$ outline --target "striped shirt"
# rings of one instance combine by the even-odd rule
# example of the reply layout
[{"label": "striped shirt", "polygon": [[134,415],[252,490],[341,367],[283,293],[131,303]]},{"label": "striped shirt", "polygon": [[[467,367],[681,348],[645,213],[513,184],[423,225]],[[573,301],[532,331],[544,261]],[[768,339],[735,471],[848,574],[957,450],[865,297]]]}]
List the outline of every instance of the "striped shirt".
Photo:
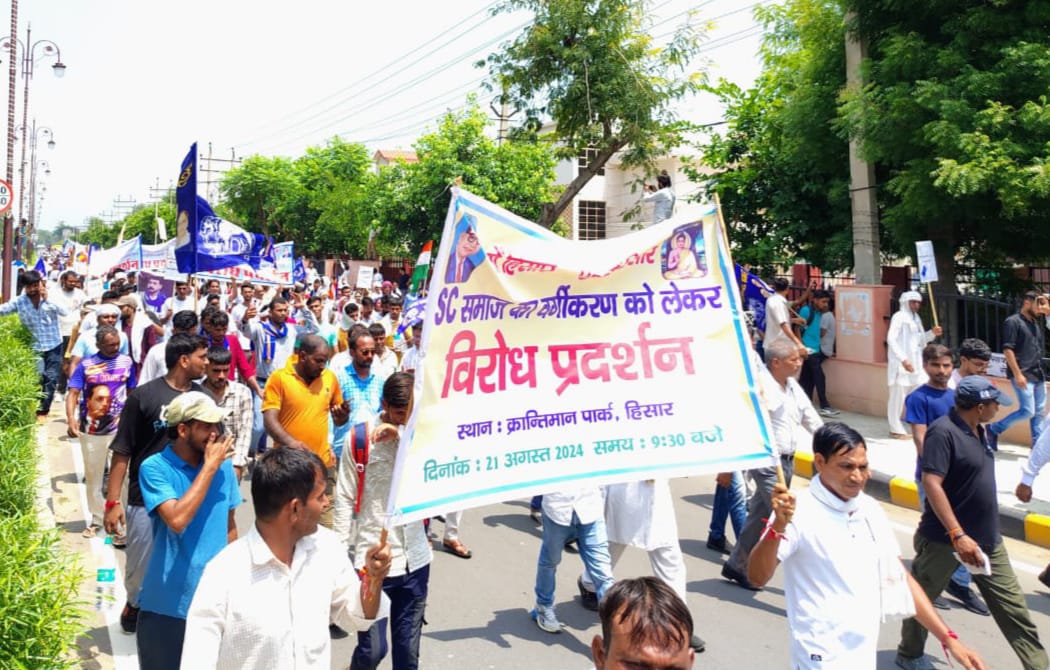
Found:
[{"label": "striped shirt", "polygon": [[50,351],[61,344],[62,338],[59,328],[59,317],[68,315],[68,311],[62,307],[48,300],[43,300],[36,307],[27,295],[22,294],[14,299],[0,306],[0,315],[6,315],[17,312],[22,323],[32,335],[34,350],[40,352]]}]

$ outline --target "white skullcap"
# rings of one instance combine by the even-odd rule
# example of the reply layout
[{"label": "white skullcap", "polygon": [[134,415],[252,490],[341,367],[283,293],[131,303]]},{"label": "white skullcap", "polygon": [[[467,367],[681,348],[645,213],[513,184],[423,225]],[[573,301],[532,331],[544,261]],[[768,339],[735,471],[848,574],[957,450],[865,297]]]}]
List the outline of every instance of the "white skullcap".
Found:
[{"label": "white skullcap", "polygon": [[921,302],[922,298],[921,294],[916,291],[907,291],[902,293],[900,297],[900,302],[902,305],[908,302],[915,301]]}]

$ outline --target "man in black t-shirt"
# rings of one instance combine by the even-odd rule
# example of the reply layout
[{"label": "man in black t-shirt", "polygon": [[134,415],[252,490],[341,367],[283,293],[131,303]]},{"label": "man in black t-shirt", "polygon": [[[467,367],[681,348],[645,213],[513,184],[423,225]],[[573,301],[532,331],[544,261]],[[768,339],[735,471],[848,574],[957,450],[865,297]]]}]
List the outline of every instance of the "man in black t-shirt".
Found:
[{"label": "man in black t-shirt", "polygon": [[1047,315],[1047,303],[1036,291],[1029,291],[1024,295],[1020,311],[1006,319],[1003,326],[1002,344],[1007,365],[1007,375],[1013,386],[1018,399],[1018,408],[1006,417],[987,426],[988,440],[993,450],[997,450],[999,436],[1013,423],[1026,419],[1030,421],[1031,438],[1033,446],[1039,437],[1046,404],[1045,375],[1042,362],[1045,351],[1045,338],[1044,327],[1036,318],[1041,315]]},{"label": "man in black t-shirt", "polygon": [[[981,425],[995,416],[1001,404],[1008,405],[1012,402],[986,378],[974,375],[960,381],[955,391],[955,407],[930,425],[923,442],[922,479],[927,501],[914,541],[916,552],[911,572],[931,600],[943,591],[958,565],[954,553],[967,565],[980,566],[988,560],[990,575],[975,568],[974,581],[1004,635],[1026,669],[1046,669],[1050,662],[1028,610],[1000,534],[994,456],[985,439],[985,432]],[[914,617],[903,622],[896,664],[905,669],[932,668],[924,654],[926,631]]]},{"label": "man in black t-shirt", "polygon": [[[110,446],[112,458],[105,508],[104,526],[107,532],[118,534],[118,541],[126,536],[125,588],[128,599],[121,615],[121,626],[125,633],[135,633],[137,625],[139,592],[152,549],[152,525],[145,507],[139,484],[139,468],[146,458],[162,451],[167,442],[165,414],[168,404],[176,397],[187,391],[203,391],[194,380],[203,376],[207,360],[207,342],[202,336],[176,333],[165,345],[167,374],[134,389],[128,396],[115,437]],[[125,513],[120,498],[126,474],[128,478],[127,508]],[[122,528],[126,523],[126,534]]]}]

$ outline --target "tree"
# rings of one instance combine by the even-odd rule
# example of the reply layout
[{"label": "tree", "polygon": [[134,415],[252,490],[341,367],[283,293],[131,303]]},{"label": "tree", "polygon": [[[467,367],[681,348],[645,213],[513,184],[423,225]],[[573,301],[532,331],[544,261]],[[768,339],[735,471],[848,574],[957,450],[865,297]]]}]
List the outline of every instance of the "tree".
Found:
[{"label": "tree", "polygon": [[693,181],[710,181],[710,188],[720,196],[736,260],[766,271],[802,258],[828,271],[844,270],[852,265],[851,216],[849,196],[848,143],[837,129],[837,100],[845,83],[844,26],[842,6],[834,0],[790,0],[782,4],[759,8],[755,14],[766,30],[760,53],[764,69],[749,91],[724,80],[709,88],[726,105],[726,130],[714,133],[701,149],[701,163],[715,170],[714,176],[690,169]]},{"label": "tree", "polygon": [[841,113],[845,130],[861,138],[865,155],[879,165],[883,222],[899,252],[910,255],[914,239],[933,239],[939,255],[939,269],[950,273],[955,249],[975,264],[998,264],[1008,260],[1024,262],[1045,259],[1050,241],[1050,175],[1047,152],[1050,141],[1050,109],[1046,97],[1050,86],[1050,37],[1045,29],[1050,19],[1050,2],[989,2],[982,0],[935,0],[904,5],[894,0],[851,1],[858,13],[857,30],[870,44],[866,88],[845,100]]},{"label": "tree", "polygon": [[389,246],[407,253],[415,253],[426,241],[440,239],[450,200],[449,188],[456,178],[461,178],[465,188],[527,219],[536,220],[540,217],[544,203],[552,197],[556,159],[547,144],[527,141],[505,142],[499,145],[485,135],[486,115],[475,103],[466,110],[446,114],[433,132],[423,135],[414,145],[419,161],[413,164],[401,163],[384,168],[379,174],[369,195],[369,208],[362,213],[379,229],[379,239]]},{"label": "tree", "polygon": [[534,19],[518,38],[487,58],[494,89],[498,90],[502,101],[524,112],[524,122],[518,133],[535,137],[548,119],[555,127],[543,139],[555,144],[561,157],[589,156],[588,164],[553,202],[544,203],[539,222],[550,228],[588,181],[618,152],[624,166],[652,169],[654,159],[681,145],[689,125],[678,118],[672,108],[674,103],[697,90],[703,79],[702,73],[685,72],[699,47],[699,33],[690,22],[681,26],[666,45],[660,46],[649,32],[652,2],[641,0],[504,0],[494,12],[531,11]]},{"label": "tree", "polygon": [[112,248],[117,242],[121,229],[124,229],[124,241],[141,234],[142,244],[153,244],[159,241],[157,234],[156,216],[164,219],[169,240],[175,235],[176,214],[174,205],[166,200],[155,205],[139,205],[122,219],[110,224],[97,217],[89,219],[87,230],[79,236],[79,242],[96,245],[101,248]]},{"label": "tree", "polygon": [[358,198],[363,186],[369,182],[371,161],[365,145],[346,142],[334,136],[323,147],[309,147],[304,155],[294,160],[280,157],[252,156],[225,175],[221,187],[225,199],[223,203],[233,221],[252,231],[265,233],[278,241],[295,240],[297,253],[350,253],[363,256],[367,243],[367,228],[360,228],[356,215]]}]

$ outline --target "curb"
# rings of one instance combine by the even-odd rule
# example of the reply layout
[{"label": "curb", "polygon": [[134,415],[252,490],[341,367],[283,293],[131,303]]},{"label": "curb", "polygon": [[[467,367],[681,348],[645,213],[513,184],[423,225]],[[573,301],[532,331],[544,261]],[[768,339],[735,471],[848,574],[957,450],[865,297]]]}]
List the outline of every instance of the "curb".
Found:
[{"label": "curb", "polygon": [[[1003,536],[1023,541],[1046,548],[1050,548],[1050,516],[1032,513],[1008,507],[999,507],[1001,532]],[[917,511],[919,511],[919,501],[917,485],[914,481],[872,470],[871,476],[863,491],[878,500]],[[795,452],[794,475],[810,479],[814,476],[813,455],[809,453]]]}]

